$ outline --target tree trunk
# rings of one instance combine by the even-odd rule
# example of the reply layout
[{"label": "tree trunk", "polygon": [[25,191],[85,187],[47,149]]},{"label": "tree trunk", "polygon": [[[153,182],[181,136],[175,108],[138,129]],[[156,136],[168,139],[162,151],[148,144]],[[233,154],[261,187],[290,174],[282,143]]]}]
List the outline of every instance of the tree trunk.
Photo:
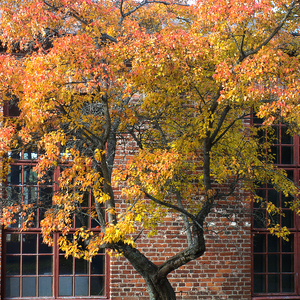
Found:
[{"label": "tree trunk", "polygon": [[135,248],[127,244],[119,243],[117,247],[115,247],[118,251],[124,255],[140,275],[143,277],[148,288],[149,298],[151,300],[176,300],[176,298],[174,290],[166,276],[158,276],[158,270],[159,272],[158,266],[153,263],[140,252]]},{"label": "tree trunk", "polygon": [[147,285],[149,294],[149,300],[176,300],[176,298],[174,290],[167,278],[164,278],[158,281],[157,280],[153,280],[147,276],[146,275],[147,279],[143,276]]}]

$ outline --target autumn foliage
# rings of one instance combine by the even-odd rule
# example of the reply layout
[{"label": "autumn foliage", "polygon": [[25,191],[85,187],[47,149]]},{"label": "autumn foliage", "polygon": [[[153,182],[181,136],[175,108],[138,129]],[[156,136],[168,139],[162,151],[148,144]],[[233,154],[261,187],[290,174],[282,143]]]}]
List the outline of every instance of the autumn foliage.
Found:
[{"label": "autumn foliage", "polygon": [[[296,197],[298,188],[286,178],[286,174],[275,167],[269,151],[271,139],[263,143],[257,138],[257,129],[248,126],[255,111],[267,126],[280,121],[288,125],[290,134],[299,133],[300,116],[299,95],[299,3],[291,0],[241,0],[174,1],[44,0],[0,1],[1,17],[0,28],[3,53],[0,57],[0,77],[1,105],[17,105],[20,112],[18,117],[11,118],[1,117],[0,149],[4,166],[2,177],[9,171],[9,152],[31,148],[40,153],[35,169],[41,182],[48,171],[60,167],[60,179],[55,183],[53,199],[41,224],[45,242],[52,244],[51,232],[62,231],[60,246],[69,255],[91,259],[100,248],[108,248],[123,254],[146,280],[151,299],[175,299],[175,293],[165,277],[173,270],[203,254],[205,250],[203,225],[206,218],[218,201],[234,197],[242,186],[248,196],[260,182],[270,182],[279,190]],[[157,227],[168,213],[182,215],[189,247],[157,267],[135,248],[135,238],[141,228],[154,236]],[[101,230],[97,233],[83,227],[77,229],[73,242],[66,239],[74,214],[79,214],[84,193],[91,193],[96,201],[91,215],[98,223]],[[9,225],[17,214],[22,213],[24,230],[30,222],[32,207],[22,203],[14,203],[4,197],[2,224]],[[114,159],[119,144],[125,140],[136,141],[135,155],[125,160],[126,166],[115,165]],[[115,185],[122,185],[127,210],[119,211],[115,203],[114,190]],[[269,228],[279,235],[286,235],[286,229],[273,225]],[[78,240],[86,240],[86,248],[78,247]],[[281,211],[267,203],[270,213]],[[298,210],[297,200],[289,205]],[[247,200],[262,200],[254,195]]]}]

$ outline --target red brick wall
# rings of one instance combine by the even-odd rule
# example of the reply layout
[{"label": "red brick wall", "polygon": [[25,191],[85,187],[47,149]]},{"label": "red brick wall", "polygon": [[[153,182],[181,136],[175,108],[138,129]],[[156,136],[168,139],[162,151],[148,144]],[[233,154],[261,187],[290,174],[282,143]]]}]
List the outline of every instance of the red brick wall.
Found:
[{"label": "red brick wall", "polygon": [[[213,229],[218,230],[223,229],[225,230],[218,234],[209,231],[206,236],[207,251],[201,258],[191,262],[177,270],[169,276],[170,281],[176,292],[178,300],[219,299],[240,299],[247,300],[251,299],[251,238],[250,215],[246,213],[241,213],[230,220],[225,217],[216,222],[214,217],[219,215],[212,216],[211,219],[214,223]],[[111,300],[127,300],[131,299],[148,300],[146,287],[143,280],[139,275],[124,258],[117,258],[113,257],[111,260]],[[188,245],[180,233],[182,228],[177,220],[172,221],[170,218],[158,231],[158,235],[147,240],[142,237],[138,245],[139,249],[154,262],[158,264]],[[228,226],[226,229],[224,223]]]}]

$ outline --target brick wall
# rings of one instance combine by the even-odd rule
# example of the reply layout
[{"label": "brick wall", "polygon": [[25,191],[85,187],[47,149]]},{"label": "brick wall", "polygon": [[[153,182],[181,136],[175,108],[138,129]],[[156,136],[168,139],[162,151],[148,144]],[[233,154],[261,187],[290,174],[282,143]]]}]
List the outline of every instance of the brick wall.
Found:
[{"label": "brick wall", "polygon": [[[224,299],[236,299],[247,300],[251,299],[251,236],[250,217],[249,213],[241,212],[239,215],[235,214],[229,218],[227,217],[220,218],[216,222],[217,213],[210,216],[209,230],[206,235],[206,241],[207,249],[204,255],[200,258],[191,262],[172,273],[169,277],[171,284],[175,289],[178,300],[192,300],[205,299],[209,300]],[[154,262],[158,264],[188,245],[181,232],[182,228],[179,220],[172,220],[170,217],[158,231],[158,236],[146,240],[145,235],[141,237],[138,247],[142,252]],[[142,278],[131,266],[124,258],[117,258],[113,257],[111,260],[111,300],[127,300],[131,299],[148,300],[147,293],[147,289]],[[222,230],[219,233],[213,232]]]}]

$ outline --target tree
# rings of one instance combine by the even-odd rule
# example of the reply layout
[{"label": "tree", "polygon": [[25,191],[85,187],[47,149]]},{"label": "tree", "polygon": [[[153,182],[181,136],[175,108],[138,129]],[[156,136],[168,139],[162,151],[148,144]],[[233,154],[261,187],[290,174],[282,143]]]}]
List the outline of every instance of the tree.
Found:
[{"label": "tree", "polygon": [[[45,242],[51,244],[51,233],[56,230],[64,232],[59,243],[67,255],[91,259],[100,248],[112,249],[125,256],[145,280],[151,299],[175,299],[175,293],[167,278],[168,274],[183,265],[205,253],[204,222],[218,201],[234,197],[241,186],[252,200],[261,200],[254,192],[259,182],[271,182],[277,190],[296,197],[299,189],[286,178],[286,173],[273,165],[273,158],[268,151],[272,140],[262,142],[259,138],[258,129],[249,127],[249,118],[256,112],[264,121],[266,127],[280,121],[288,126],[291,134],[299,133],[299,9],[299,3],[294,1],[196,1],[195,3],[153,0],[134,1],[50,0],[1,1],[1,41],[7,52],[0,56],[2,104],[18,105],[19,117],[2,119],[1,138],[1,151],[6,173],[10,161],[5,153],[31,148],[37,149],[42,154],[35,169],[42,182],[49,170],[61,165],[60,179],[55,184],[55,193],[41,224]],[[154,235],[156,227],[168,213],[182,215],[189,247],[157,266],[141,253],[136,247],[134,239],[141,228]],[[77,230],[73,241],[67,239],[72,216],[81,214],[80,206],[85,192],[92,193],[95,199],[95,210],[92,214],[102,230],[97,235],[83,227]],[[29,225],[34,205],[15,202],[4,196],[2,223],[7,226],[19,212],[24,214],[24,231]],[[134,140],[136,144],[135,154],[123,168],[114,163],[118,140]],[[115,205],[114,184],[123,184],[128,209],[122,211]],[[270,230],[279,236],[286,236],[288,230],[270,223]],[[281,210],[270,203],[264,203],[270,213]],[[296,198],[290,207],[298,211],[299,204]],[[80,246],[79,240],[84,241],[85,247]],[[102,217],[105,209],[107,221]]]}]

